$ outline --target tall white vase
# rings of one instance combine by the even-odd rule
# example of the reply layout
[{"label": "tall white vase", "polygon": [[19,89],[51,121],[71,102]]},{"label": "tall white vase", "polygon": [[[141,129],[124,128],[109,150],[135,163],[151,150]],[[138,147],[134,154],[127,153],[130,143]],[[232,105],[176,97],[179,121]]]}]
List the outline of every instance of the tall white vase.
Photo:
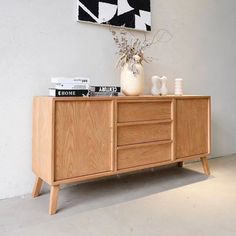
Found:
[{"label": "tall white vase", "polygon": [[136,63],[134,66],[136,67],[137,73],[132,73],[134,72],[130,70],[129,65],[127,62],[122,68],[121,71],[121,89],[124,95],[131,96],[137,96],[143,94],[144,90],[144,71],[143,67],[140,63]]},{"label": "tall white vase", "polygon": [[160,79],[162,79],[158,76],[152,76],[151,81],[152,79],[152,83],[151,94],[154,96],[160,95]]},{"label": "tall white vase", "polygon": [[176,78],[175,81],[175,95],[183,95],[183,79],[181,78]]},{"label": "tall white vase", "polygon": [[167,86],[167,77],[163,76],[161,79],[161,87],[160,91],[161,95],[167,95],[168,91]]}]

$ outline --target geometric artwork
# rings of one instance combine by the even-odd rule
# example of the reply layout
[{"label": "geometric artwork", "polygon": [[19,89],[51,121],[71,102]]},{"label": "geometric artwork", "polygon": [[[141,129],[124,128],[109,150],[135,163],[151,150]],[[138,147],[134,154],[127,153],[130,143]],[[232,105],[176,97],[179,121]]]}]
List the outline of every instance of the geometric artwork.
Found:
[{"label": "geometric artwork", "polygon": [[150,0],[78,0],[78,20],[81,21],[100,24],[108,24],[114,26],[122,26],[133,29],[147,31],[151,31],[151,7]]}]

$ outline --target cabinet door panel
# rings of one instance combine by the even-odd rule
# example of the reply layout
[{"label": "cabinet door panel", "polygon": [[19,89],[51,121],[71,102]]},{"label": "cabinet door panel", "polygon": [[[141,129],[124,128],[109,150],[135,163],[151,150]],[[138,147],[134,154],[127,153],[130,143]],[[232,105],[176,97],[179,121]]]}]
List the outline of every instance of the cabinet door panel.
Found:
[{"label": "cabinet door panel", "polygon": [[55,180],[59,180],[76,177],[111,171],[112,167],[112,127],[113,122],[112,115],[113,113],[111,101],[71,101],[67,102],[63,101],[56,102],[55,111],[56,118],[55,123]]},{"label": "cabinet door panel", "polygon": [[205,98],[200,99],[177,99],[176,104],[176,154],[177,158],[181,158],[191,156],[202,154],[205,154],[209,152],[209,99]]}]

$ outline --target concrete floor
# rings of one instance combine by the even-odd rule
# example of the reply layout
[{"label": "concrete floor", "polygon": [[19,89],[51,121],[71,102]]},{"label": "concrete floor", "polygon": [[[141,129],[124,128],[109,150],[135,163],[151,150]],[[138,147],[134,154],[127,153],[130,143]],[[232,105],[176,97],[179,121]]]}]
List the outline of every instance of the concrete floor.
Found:
[{"label": "concrete floor", "polygon": [[144,173],[91,183],[83,184],[60,190],[59,199],[59,210],[57,215],[51,216],[47,215],[48,209],[49,194],[47,190],[44,194],[34,200],[28,195],[24,197],[9,199],[0,201],[0,236],[10,235],[25,236],[31,235],[36,236],[58,235],[95,236],[131,235],[172,236],[197,235],[201,236],[208,235],[236,236],[236,155],[209,160],[212,174],[209,178],[202,174],[202,169],[199,162],[187,164],[182,168],[173,167],[157,169],[153,172]]}]

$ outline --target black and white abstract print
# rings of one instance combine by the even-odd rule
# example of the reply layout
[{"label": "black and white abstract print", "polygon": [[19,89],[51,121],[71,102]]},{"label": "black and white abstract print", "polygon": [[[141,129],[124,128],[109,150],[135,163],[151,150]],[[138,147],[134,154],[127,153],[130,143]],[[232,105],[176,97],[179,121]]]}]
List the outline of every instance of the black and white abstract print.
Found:
[{"label": "black and white abstract print", "polygon": [[150,0],[78,0],[78,20],[83,21],[101,24],[109,24],[115,26],[122,26],[139,30],[147,31],[151,31],[151,11]]}]

